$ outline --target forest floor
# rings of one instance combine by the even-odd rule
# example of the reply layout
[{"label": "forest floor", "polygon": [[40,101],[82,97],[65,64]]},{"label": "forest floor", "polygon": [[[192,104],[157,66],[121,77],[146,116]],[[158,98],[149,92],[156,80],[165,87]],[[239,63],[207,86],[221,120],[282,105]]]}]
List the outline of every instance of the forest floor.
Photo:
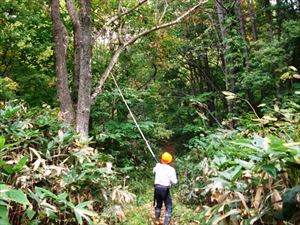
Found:
[{"label": "forest floor", "polygon": [[[126,216],[126,220],[119,225],[154,225],[154,217],[153,195],[153,191],[150,187],[149,190],[145,191],[141,196],[137,196],[137,200],[127,208],[125,212]],[[173,208],[171,225],[191,225],[200,224],[200,213],[196,210],[188,207],[179,201],[176,193],[176,189],[172,190]],[[163,207],[161,218],[161,224],[163,224],[164,218],[164,212],[165,208]]]}]

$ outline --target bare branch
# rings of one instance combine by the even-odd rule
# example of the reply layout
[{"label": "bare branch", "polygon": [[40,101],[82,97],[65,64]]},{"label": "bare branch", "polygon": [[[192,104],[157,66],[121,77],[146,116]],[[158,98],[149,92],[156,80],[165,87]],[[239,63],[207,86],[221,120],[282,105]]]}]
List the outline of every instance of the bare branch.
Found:
[{"label": "bare branch", "polygon": [[108,26],[117,20],[126,15],[129,14],[145,3],[147,2],[147,0],[143,0],[141,1],[136,5],[132,8],[122,13],[119,13],[119,12],[114,16],[109,19],[103,26],[101,30],[97,32],[94,36],[94,41],[98,39],[98,38],[104,31]]},{"label": "bare branch", "polygon": [[194,11],[200,7],[200,5],[207,1],[208,0],[203,0],[205,1],[201,1],[196,5],[188,10],[180,16],[174,20],[170,22],[159,25],[156,26],[141,32],[141,33],[138,34],[129,39],[124,45],[127,46],[133,43],[137,40],[144,36],[148,35],[148,34],[158,30],[166,28],[174,25],[177,24],[186,17]]},{"label": "bare branch", "polygon": [[199,3],[188,10],[180,16],[174,20],[160,25],[155,26],[151,28],[141,32],[132,37],[126,42],[117,49],[112,58],[109,65],[104,72],[101,77],[92,96],[92,103],[94,103],[96,98],[102,91],[103,86],[105,82],[115,65],[118,61],[118,59],[121,54],[126,48],[128,46],[132,44],[139,39],[149,34],[158,30],[173,26],[174,25],[179,23],[180,22],[190,14],[200,7],[200,5],[208,1],[204,0],[199,2]]}]

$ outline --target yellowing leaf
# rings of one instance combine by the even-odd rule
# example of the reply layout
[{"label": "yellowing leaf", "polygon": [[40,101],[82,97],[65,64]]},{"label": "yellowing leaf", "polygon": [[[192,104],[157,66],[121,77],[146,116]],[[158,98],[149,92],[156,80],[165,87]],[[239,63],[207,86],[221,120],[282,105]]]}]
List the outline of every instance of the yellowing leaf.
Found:
[{"label": "yellowing leaf", "polygon": [[297,68],[293,66],[289,66],[288,68],[293,71],[297,71]]},{"label": "yellowing leaf", "polygon": [[225,214],[219,217],[212,223],[212,225],[216,225],[220,223],[218,222],[220,222],[229,216],[238,214],[242,211],[239,209],[233,209],[231,210]]},{"label": "yellowing leaf", "polygon": [[223,94],[227,96],[235,96],[235,93],[234,93],[227,91],[222,91]]},{"label": "yellowing leaf", "polygon": [[226,96],[225,98],[229,100],[235,99],[237,97],[235,96]]},{"label": "yellowing leaf", "polygon": [[260,204],[263,196],[264,196],[264,191],[263,186],[259,186],[256,191],[255,198],[254,196],[253,204],[254,208],[258,210]]},{"label": "yellowing leaf", "polygon": [[271,121],[277,121],[277,118],[268,116],[263,116],[263,119]]},{"label": "yellowing leaf", "polygon": [[273,189],[273,192],[271,196],[273,204],[274,209],[279,211],[280,210],[281,210],[283,206],[282,199],[282,198],[279,192],[275,189],[274,191]]},{"label": "yellowing leaf", "polygon": [[257,107],[263,107],[267,105],[263,103],[263,104],[258,105]]}]

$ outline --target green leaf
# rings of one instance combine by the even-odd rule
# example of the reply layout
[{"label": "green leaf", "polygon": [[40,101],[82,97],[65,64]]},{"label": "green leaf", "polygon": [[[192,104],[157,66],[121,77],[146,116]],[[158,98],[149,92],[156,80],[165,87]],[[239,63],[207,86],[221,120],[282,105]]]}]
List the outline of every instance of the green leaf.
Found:
[{"label": "green leaf", "polygon": [[43,188],[37,187],[35,187],[35,190],[37,194],[38,194],[40,198],[46,197],[50,197],[55,200],[59,199],[57,198],[59,197],[50,191]]},{"label": "green leaf", "polygon": [[86,206],[91,204],[93,202],[91,201],[88,201],[78,204],[74,209],[73,208],[75,216],[79,224],[83,224],[83,222],[82,218],[83,218],[89,223],[87,224],[92,224],[92,222],[90,218],[91,217],[95,215],[95,212],[85,209]]},{"label": "green leaf", "polygon": [[0,224],[3,225],[12,225],[9,223],[8,212],[7,207],[3,206],[0,206]]},{"label": "green leaf", "polygon": [[29,208],[26,210],[26,214],[29,220],[32,220],[34,216],[36,213],[35,211]]},{"label": "green leaf", "polygon": [[262,165],[262,169],[266,172],[271,176],[274,178],[278,177],[277,176],[277,173],[276,168],[274,164],[265,164],[267,165]]},{"label": "green leaf", "polygon": [[5,137],[1,136],[0,137],[0,150],[4,148],[5,144]]},{"label": "green leaf", "polygon": [[18,172],[23,168],[26,163],[28,159],[28,156],[24,156],[24,158],[23,156],[21,160],[20,158],[20,160],[13,168],[14,172]]},{"label": "green leaf", "polygon": [[16,202],[23,205],[30,205],[30,203],[27,198],[25,194],[20,190],[12,189],[7,192],[6,191],[6,196],[8,199],[9,200]]},{"label": "green leaf", "polygon": [[2,171],[9,175],[13,174],[14,173],[13,166],[6,163],[5,161],[1,160],[0,161],[0,169],[4,170]]},{"label": "green leaf", "polygon": [[227,179],[227,180],[231,181],[235,181],[239,176],[241,174],[242,166],[234,166],[236,167],[232,167],[227,170],[220,173],[220,175]]},{"label": "green leaf", "polygon": [[238,159],[235,159],[235,162],[243,167],[247,169],[249,169],[253,168],[254,164],[251,160],[250,162]]}]

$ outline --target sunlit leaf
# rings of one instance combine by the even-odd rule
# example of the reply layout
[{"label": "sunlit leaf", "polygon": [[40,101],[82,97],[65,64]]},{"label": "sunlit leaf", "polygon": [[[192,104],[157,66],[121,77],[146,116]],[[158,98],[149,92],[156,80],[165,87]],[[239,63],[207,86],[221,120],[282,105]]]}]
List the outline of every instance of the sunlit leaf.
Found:
[{"label": "sunlit leaf", "polygon": [[222,91],[222,93],[226,96],[236,96],[236,94],[228,91]]},{"label": "sunlit leaf", "polygon": [[262,104],[260,104],[256,107],[260,107],[258,108],[263,107],[267,105],[264,103]]},{"label": "sunlit leaf", "polygon": [[14,172],[19,172],[25,165],[28,159],[28,156],[23,156],[20,160],[13,168]]},{"label": "sunlit leaf", "polygon": [[293,66],[289,66],[288,68],[293,71],[297,71],[297,68]]},{"label": "sunlit leaf", "polygon": [[232,100],[237,98],[236,97],[235,95],[232,95],[224,97],[228,100]]}]

